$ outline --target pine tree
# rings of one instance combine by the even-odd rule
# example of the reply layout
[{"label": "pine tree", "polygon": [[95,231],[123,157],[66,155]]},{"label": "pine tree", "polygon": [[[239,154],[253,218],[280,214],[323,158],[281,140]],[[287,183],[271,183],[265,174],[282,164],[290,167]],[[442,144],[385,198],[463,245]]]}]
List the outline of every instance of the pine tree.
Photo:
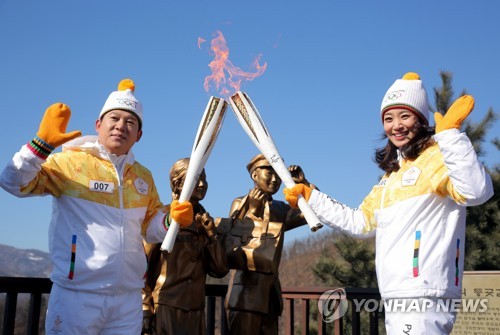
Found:
[{"label": "pine tree", "polygon": [[377,288],[377,284],[375,270],[374,243],[374,238],[366,239],[357,239],[349,235],[343,233],[335,238],[335,247],[340,256],[332,260],[330,253],[324,252],[313,269],[313,273],[327,286],[342,287],[350,286],[351,287],[370,287]]}]

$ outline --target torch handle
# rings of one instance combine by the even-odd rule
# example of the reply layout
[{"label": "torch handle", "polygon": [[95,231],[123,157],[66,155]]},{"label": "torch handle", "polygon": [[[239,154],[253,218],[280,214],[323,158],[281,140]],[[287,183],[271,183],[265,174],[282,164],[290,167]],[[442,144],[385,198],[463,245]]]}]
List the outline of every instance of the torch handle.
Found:
[{"label": "torch handle", "polygon": [[[296,185],[291,175],[278,151],[272,138],[262,118],[248,96],[240,91],[231,97],[230,103],[233,111],[238,121],[251,140],[266,158],[280,178],[281,178],[287,188],[291,188]],[[322,225],[314,212],[304,198],[299,197],[298,205],[313,233],[323,226]]]},{"label": "torch handle", "polygon": [[[188,201],[198,181],[198,177],[203,167],[202,165],[200,172],[196,171],[200,168],[200,161],[193,160],[193,156],[190,160],[190,166],[191,164],[191,159],[194,168],[190,170],[188,165],[188,171],[187,171],[184,183],[183,188],[179,197],[179,201],[180,203]],[[177,234],[180,228],[179,224],[171,218],[170,226],[169,227],[165,238],[160,248],[162,250],[166,250],[167,252],[171,252],[173,248]]]},{"label": "torch handle", "polygon": [[[179,197],[179,202],[189,201],[192,193],[198,182],[199,177],[202,172],[215,143],[219,132],[221,128],[227,106],[227,102],[220,98],[211,97],[201,120],[195,140],[181,193]],[[173,248],[177,234],[180,228],[178,223],[171,219],[170,225],[164,240],[161,246],[161,250],[165,250],[170,253]]]},{"label": "torch handle", "polygon": [[316,214],[309,205],[306,199],[300,195],[299,194],[298,201],[298,207],[299,207],[311,230],[311,231],[315,232],[323,226],[320,221]]},{"label": "torch handle", "polygon": [[174,242],[175,244],[175,239],[180,228],[179,224],[172,219],[170,219],[170,224],[165,238],[161,245],[160,249],[162,250],[166,250],[167,252],[171,252],[173,248]]}]

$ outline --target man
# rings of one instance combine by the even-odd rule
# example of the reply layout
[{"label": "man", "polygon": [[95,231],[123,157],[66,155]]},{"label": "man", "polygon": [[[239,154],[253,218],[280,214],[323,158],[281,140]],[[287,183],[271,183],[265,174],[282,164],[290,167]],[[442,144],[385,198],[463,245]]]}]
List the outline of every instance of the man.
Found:
[{"label": "man", "polygon": [[[266,274],[242,270],[231,270],[225,304],[228,311],[228,322],[230,334],[244,335],[249,334],[278,334],[278,320],[283,308],[282,303],[281,288],[278,274]],[[292,209],[288,204],[273,199],[272,195],[278,191],[281,185],[281,180],[267,160],[263,155],[259,154],[252,158],[247,167],[255,186],[250,191],[247,196],[237,198],[233,201],[230,213],[239,219],[248,218],[255,220],[268,220],[274,222],[279,222],[283,224],[283,232],[292,229],[307,223],[300,211]],[[310,187],[315,187],[305,179],[301,168],[296,165],[289,168],[296,182],[305,183]],[[278,269],[284,240],[282,237],[276,251],[278,253],[276,269]]]},{"label": "man", "polygon": [[[192,207],[190,203],[172,203],[171,207],[162,207],[152,175],[147,169],[136,161],[130,148],[142,137],[143,107],[134,95],[135,84],[131,79],[121,80],[117,91],[111,93],[104,105],[95,126],[98,136],[81,136],[79,131],[65,133],[71,112],[68,106],[61,103],[52,104],[46,111],[36,137],[17,152],[0,176],[0,186],[17,197],[53,195],[53,209],[49,232],[49,250],[53,269],[51,275],[53,285],[49,300],[46,322],[46,334],[128,334],[140,334],[142,321],[141,302],[141,290],[146,269],[146,260],[142,240],[143,235],[150,241],[160,242],[166,234],[166,212],[181,225],[192,223]],[[52,150],[64,144],[62,152],[52,154]]]}]

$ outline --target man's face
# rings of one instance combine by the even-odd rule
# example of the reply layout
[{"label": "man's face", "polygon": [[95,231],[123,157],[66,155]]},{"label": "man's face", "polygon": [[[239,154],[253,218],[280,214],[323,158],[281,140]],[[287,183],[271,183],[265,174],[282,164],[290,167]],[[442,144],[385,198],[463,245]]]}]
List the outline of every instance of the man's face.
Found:
[{"label": "man's face", "polygon": [[111,110],[105,114],[102,118],[96,121],[96,130],[98,134],[99,143],[105,147],[107,151],[118,156],[127,154],[134,144],[139,141],[142,135],[142,130],[139,130],[139,122],[136,116],[128,111],[118,110]]},{"label": "man's face", "polygon": [[256,169],[252,173],[252,178],[254,181],[256,187],[263,191],[272,195],[276,193],[279,189],[281,185],[281,180],[274,170],[270,167],[261,167]]}]

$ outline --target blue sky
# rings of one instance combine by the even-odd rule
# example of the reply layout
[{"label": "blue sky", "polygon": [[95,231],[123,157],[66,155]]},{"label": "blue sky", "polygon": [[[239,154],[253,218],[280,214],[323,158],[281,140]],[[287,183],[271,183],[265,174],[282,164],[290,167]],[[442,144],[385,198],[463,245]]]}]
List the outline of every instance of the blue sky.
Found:
[{"label": "blue sky", "polygon": [[[68,130],[80,129],[84,134],[95,134],[94,123],[105,100],[121,79],[130,78],[136,82],[136,96],[144,103],[144,136],[133,150],[138,160],[153,172],[162,201],[171,202],[168,171],[175,160],[189,156],[200,120],[210,96],[219,96],[217,92],[204,90],[203,81],[210,72],[208,65],[213,59],[208,43],[219,30],[225,37],[233,64],[250,73],[252,60],[259,55],[268,68],[261,76],[241,86],[257,107],[286,163],[302,165],[308,179],[327,193],[350,206],[357,207],[382,173],[372,161],[374,149],[382,145],[379,109],[382,97],[390,85],[408,71],[420,73],[433,106],[433,89],[441,85],[439,71],[451,71],[456,95],[465,89],[476,98],[476,108],[469,118],[480,121],[489,108],[500,111],[500,28],[498,24],[500,5],[497,1],[314,1],[142,1],[26,1],[0,0],[0,92],[2,108],[2,144],[0,148],[0,164],[4,165],[20,147],[32,138],[47,107],[58,100],[69,105],[73,113]],[[206,166],[209,189],[203,204],[214,217],[227,216],[232,199],[246,193],[253,185],[245,166],[258,151],[228,109],[221,132]],[[48,227],[51,211],[51,197],[18,199],[0,190],[2,217],[0,225],[0,243],[22,248],[48,249]],[[288,241],[313,235],[305,226],[287,233]],[[483,159],[489,166],[499,162],[498,151],[486,144],[487,155]],[[500,133],[498,121],[489,132],[489,141]],[[274,197],[283,200],[282,189]],[[198,47],[199,37],[208,41]],[[323,234],[327,227],[313,234]]]}]

